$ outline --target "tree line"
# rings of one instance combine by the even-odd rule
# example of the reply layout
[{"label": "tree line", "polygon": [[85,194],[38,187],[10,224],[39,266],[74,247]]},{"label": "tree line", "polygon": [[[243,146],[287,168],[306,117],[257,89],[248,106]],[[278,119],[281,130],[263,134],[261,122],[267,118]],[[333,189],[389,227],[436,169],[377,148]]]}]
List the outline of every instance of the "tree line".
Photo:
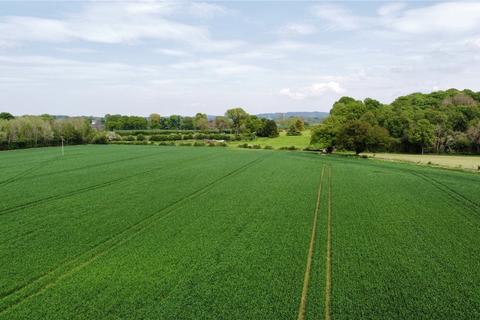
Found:
[{"label": "tree line", "polygon": [[59,145],[62,140],[67,144],[102,143],[106,143],[106,136],[98,132],[90,126],[90,119],[83,117],[75,117],[60,119],[56,119],[52,116],[48,115],[36,116],[27,116],[15,117],[9,113],[3,112],[0,115],[0,150],[46,146]]},{"label": "tree line", "polygon": [[156,113],[152,114],[147,118],[137,116],[115,115],[106,114],[105,119],[105,128],[110,131],[121,130],[146,130],[150,129],[173,130],[197,130],[201,131],[212,130],[225,133],[246,134],[252,134],[263,137],[275,137],[279,135],[277,124],[274,120],[267,119],[248,114],[243,108],[233,108],[227,110],[224,116],[216,116],[213,120],[209,120],[205,113],[197,113],[194,117],[175,115],[164,117]]},{"label": "tree line", "polygon": [[397,98],[390,104],[383,104],[376,100],[368,98],[362,101],[347,97],[343,97],[333,104],[329,117],[312,130],[311,144],[331,152],[336,149],[341,150],[351,150],[360,153],[366,151],[375,152],[379,151],[417,153],[431,152],[440,153],[480,153],[480,93],[467,90],[450,89],[445,91],[438,91],[427,94],[415,93]]},{"label": "tree line", "polygon": [[92,126],[92,119],[88,117],[70,117],[59,119],[50,115],[16,117],[9,113],[5,112],[0,113],[0,150],[46,146],[59,145],[62,140],[67,144],[108,143],[110,135],[106,131],[125,130],[179,130],[212,131],[220,133],[233,133],[238,136],[261,137],[277,137],[279,133],[277,125],[275,121],[251,115],[241,108],[233,108],[226,111],[225,116],[218,116],[209,121],[205,113],[198,113],[193,117],[184,117],[177,115],[162,117],[158,114],[151,114],[148,118],[137,116],[113,115],[106,115],[103,119],[105,130],[99,130]]}]

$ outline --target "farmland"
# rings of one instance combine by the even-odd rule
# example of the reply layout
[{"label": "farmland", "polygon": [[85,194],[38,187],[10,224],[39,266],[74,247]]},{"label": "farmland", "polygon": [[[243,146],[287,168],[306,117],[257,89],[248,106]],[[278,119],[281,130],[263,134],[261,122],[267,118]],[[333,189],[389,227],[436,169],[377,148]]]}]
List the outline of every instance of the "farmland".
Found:
[{"label": "farmland", "polygon": [[228,148],[108,145],[67,147],[62,158],[59,147],[0,152],[0,319],[346,319],[359,318],[382,319],[472,319],[480,317],[480,175],[405,164],[309,153]]},{"label": "farmland", "polygon": [[398,161],[409,162],[426,165],[432,165],[450,168],[454,168],[458,169],[478,171],[480,170],[480,156],[470,155],[447,155],[427,154],[423,155],[417,154],[406,154],[384,153],[378,153],[374,154],[370,153],[366,153],[366,155],[379,159],[387,160],[392,161]]}]

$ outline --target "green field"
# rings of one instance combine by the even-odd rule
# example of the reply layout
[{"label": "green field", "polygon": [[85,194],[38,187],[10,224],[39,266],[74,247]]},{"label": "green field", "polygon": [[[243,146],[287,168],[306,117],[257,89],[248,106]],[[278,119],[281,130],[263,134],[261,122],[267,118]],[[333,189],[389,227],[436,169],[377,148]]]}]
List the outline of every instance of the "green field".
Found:
[{"label": "green field", "polygon": [[480,314],[480,176],[475,174],[366,159],[319,155],[315,153],[224,148],[105,145],[68,147],[63,158],[58,147],[0,152],[0,319],[383,319],[479,319]]},{"label": "green field", "polygon": [[287,136],[285,131],[281,131],[279,137],[273,138],[258,137],[252,141],[229,141],[227,145],[236,147],[240,144],[247,143],[252,145],[256,144],[263,147],[270,146],[276,149],[283,147],[287,147],[294,146],[300,149],[307,148],[310,144],[310,130],[303,131],[301,136]]}]

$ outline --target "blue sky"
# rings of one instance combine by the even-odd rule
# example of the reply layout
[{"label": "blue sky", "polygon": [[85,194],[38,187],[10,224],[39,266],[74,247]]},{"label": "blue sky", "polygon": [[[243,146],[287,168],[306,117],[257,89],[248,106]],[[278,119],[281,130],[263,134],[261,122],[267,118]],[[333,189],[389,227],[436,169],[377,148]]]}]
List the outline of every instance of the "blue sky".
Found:
[{"label": "blue sky", "polygon": [[223,114],[228,107],[241,106],[251,113],[298,111],[328,111],[335,100],[346,94],[357,98],[373,97],[387,103],[397,96],[413,92],[426,92],[453,87],[480,90],[480,2],[464,2],[286,1],[60,1],[1,1],[0,6],[0,109],[17,114],[36,114],[101,115],[112,113],[147,115],[151,113],[192,115],[196,113]]}]

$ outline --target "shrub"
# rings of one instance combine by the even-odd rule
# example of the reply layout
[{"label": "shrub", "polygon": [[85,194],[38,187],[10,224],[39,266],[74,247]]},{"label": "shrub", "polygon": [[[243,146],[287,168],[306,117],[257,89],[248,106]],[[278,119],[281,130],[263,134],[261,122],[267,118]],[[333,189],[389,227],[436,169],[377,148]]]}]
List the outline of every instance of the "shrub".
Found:
[{"label": "shrub", "polygon": [[294,146],[285,146],[280,148],[278,149],[281,150],[287,150],[294,151],[300,149]]},{"label": "shrub", "polygon": [[150,137],[150,141],[163,141],[163,139],[161,135],[153,135]]},{"label": "shrub", "polygon": [[135,141],[135,137],[131,135],[129,135],[125,137],[124,140],[127,141]]},{"label": "shrub", "polygon": [[263,147],[265,148],[263,149],[271,150],[275,149],[271,146],[269,145],[267,145]]},{"label": "shrub", "polygon": [[205,143],[203,142],[197,141],[195,142],[194,142],[193,146],[197,146],[197,147],[201,146],[205,146]]},{"label": "shrub", "polygon": [[227,143],[223,142],[218,142],[216,145],[220,147],[227,147],[228,146]]},{"label": "shrub", "polygon": [[146,140],[145,136],[142,134],[138,134],[137,137],[136,141],[137,140],[138,141],[142,141]]},{"label": "shrub", "polygon": [[314,151],[319,152],[317,151],[322,151],[322,149],[318,147],[314,146],[309,146],[307,147],[306,147],[302,150],[307,151]]},{"label": "shrub", "polygon": [[246,143],[242,143],[244,144],[239,144],[238,147],[241,148],[247,148],[250,146]]},{"label": "shrub", "polygon": [[179,143],[179,146],[192,146],[192,143],[186,142],[183,142]]},{"label": "shrub", "polygon": [[286,134],[288,136],[298,136],[302,135],[301,131],[299,131],[297,127],[293,124],[288,128],[288,130]]},{"label": "shrub", "polygon": [[91,141],[91,143],[96,144],[107,144],[108,142],[108,138],[106,134],[101,132],[99,132],[94,135]]},{"label": "shrub", "polygon": [[194,137],[194,135],[190,133],[189,134],[185,134],[182,136],[182,140],[192,140]]},{"label": "shrub", "polygon": [[261,149],[261,145],[256,144],[251,147],[254,149]]}]

